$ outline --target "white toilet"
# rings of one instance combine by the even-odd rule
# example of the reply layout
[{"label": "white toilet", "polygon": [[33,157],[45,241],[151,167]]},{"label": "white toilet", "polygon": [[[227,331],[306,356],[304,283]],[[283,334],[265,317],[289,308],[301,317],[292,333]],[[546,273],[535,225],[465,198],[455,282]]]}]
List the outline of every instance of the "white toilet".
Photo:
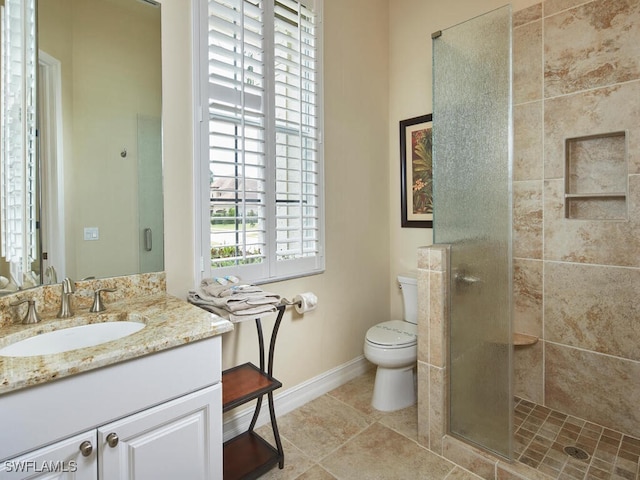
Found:
[{"label": "white toilet", "polygon": [[404,408],[414,404],[416,400],[414,377],[414,371],[417,360],[417,277],[409,274],[404,274],[397,277],[402,291],[404,307],[404,320],[392,320],[378,324],[370,328],[367,332],[364,344],[364,356],[377,367],[372,404],[373,408],[382,411],[392,411]]}]

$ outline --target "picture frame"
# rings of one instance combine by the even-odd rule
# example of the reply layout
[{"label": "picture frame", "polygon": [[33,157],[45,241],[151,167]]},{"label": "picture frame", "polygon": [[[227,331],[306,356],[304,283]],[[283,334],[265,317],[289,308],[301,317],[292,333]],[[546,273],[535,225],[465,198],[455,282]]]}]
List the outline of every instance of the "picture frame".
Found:
[{"label": "picture frame", "polygon": [[432,129],[433,125],[432,114],[428,114],[400,121],[400,156],[401,178],[401,226],[412,228],[433,228],[433,174],[432,151]]}]

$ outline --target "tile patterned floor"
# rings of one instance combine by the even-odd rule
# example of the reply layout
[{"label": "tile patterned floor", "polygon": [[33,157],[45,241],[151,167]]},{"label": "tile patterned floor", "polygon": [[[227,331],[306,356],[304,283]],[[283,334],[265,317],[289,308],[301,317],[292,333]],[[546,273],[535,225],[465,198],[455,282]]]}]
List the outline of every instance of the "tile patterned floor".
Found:
[{"label": "tile patterned floor", "polygon": [[[285,452],[285,467],[281,471],[277,467],[260,478],[267,480],[412,480],[417,479],[480,480],[478,476],[431,452],[417,443],[417,412],[415,406],[392,413],[385,413],[374,410],[370,405],[375,371],[371,371],[279,418],[278,425]],[[270,442],[273,438],[269,427],[262,427],[256,431]]]},{"label": "tile patterned floor", "polygon": [[[395,412],[387,413],[376,411],[370,406],[375,370],[371,371],[279,418],[278,423],[285,452],[285,468],[280,471],[277,467],[260,478],[270,480],[414,480],[420,479],[479,480],[478,476],[429,451],[417,443],[417,412],[415,406]],[[562,480],[639,480],[640,440],[606,429],[594,424],[518,399],[515,414],[515,450],[519,461],[545,474],[546,478]],[[588,460],[578,460],[570,457],[561,450],[568,445],[573,445],[585,450],[589,455]],[[257,431],[268,440],[273,441],[269,427],[262,427]]]},{"label": "tile patterned floor", "polygon": [[[514,424],[516,429],[514,449],[519,461],[540,471],[555,479],[590,479],[635,480],[640,478],[640,440],[583,420],[550,409],[521,399],[516,399]],[[584,458],[573,458],[564,451],[564,447],[577,447]]]}]

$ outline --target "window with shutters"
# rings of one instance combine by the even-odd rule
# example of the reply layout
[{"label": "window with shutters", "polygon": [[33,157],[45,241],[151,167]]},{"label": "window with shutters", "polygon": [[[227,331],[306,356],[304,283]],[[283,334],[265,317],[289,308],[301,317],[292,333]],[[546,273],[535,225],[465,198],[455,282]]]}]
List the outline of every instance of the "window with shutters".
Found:
[{"label": "window with shutters", "polygon": [[322,272],[324,268],[321,71],[321,40],[320,5],[318,0],[201,0],[200,11],[199,89],[202,112],[198,158],[199,171],[205,181],[200,183],[203,264],[201,270],[202,276],[221,276],[232,274],[254,282],[269,281]]}]

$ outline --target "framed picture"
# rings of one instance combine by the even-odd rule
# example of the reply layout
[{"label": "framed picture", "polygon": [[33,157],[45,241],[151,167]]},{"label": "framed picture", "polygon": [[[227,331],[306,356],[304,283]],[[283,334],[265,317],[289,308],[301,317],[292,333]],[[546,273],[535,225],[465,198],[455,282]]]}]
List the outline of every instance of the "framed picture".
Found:
[{"label": "framed picture", "polygon": [[401,170],[401,227],[432,228],[433,220],[433,203],[432,150],[432,115],[429,114],[409,119],[400,121],[400,148]]}]

